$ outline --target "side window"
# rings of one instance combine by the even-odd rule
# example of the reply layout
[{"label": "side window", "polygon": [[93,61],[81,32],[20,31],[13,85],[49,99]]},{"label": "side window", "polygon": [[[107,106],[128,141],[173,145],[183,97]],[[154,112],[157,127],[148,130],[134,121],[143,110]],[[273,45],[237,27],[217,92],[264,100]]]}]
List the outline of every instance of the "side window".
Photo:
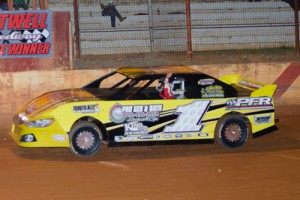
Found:
[{"label": "side window", "polygon": [[107,78],[102,80],[100,86],[98,87],[105,88],[122,88],[126,86],[126,85],[132,80],[128,78],[121,74],[117,73],[116,73],[111,76]]},{"label": "side window", "polygon": [[161,99],[156,89],[156,87],[158,84],[158,79],[147,79],[143,80],[140,80],[126,91],[126,99],[137,100]]}]

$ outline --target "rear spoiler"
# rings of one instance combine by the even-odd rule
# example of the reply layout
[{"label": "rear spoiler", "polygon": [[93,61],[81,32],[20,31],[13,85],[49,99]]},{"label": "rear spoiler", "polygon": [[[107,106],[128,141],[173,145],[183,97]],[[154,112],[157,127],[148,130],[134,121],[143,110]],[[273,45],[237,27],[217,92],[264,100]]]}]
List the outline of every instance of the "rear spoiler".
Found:
[{"label": "rear spoiler", "polygon": [[243,88],[251,91],[251,97],[260,96],[273,96],[276,90],[277,86],[278,85],[272,84],[264,84],[251,80],[241,77],[237,74],[231,74],[218,79],[230,85],[241,87]]}]

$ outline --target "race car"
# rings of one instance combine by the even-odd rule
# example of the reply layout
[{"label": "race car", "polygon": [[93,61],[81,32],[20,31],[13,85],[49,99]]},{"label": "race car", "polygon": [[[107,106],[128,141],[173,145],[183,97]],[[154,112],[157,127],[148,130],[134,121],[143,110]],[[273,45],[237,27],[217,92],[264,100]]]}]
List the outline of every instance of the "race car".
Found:
[{"label": "race car", "polygon": [[130,67],[120,68],[77,89],[67,89],[46,93],[32,100],[14,114],[10,135],[19,146],[26,147],[67,147],[77,156],[90,156],[95,154],[100,150],[103,143],[145,142],[154,141],[168,141],[214,139],[218,143],[225,147],[238,147],[245,143],[248,137],[275,125],[275,119],[273,95],[277,86],[272,84],[267,85],[243,78],[236,74],[232,74],[218,79],[186,66],[159,66],[155,67]]}]

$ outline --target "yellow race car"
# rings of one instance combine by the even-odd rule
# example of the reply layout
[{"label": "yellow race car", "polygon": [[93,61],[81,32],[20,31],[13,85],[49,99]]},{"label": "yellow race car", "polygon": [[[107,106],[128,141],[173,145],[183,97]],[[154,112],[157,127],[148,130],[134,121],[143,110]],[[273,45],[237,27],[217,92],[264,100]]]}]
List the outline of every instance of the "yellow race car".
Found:
[{"label": "yellow race car", "polygon": [[32,100],[19,110],[14,116],[10,135],[19,146],[26,147],[69,147],[72,152],[79,156],[91,156],[100,150],[103,142],[136,142],[159,141],[213,139],[223,146],[228,147],[240,147],[250,136],[275,125],[274,102],[272,97],[276,89],[276,85],[266,85],[243,78],[236,74],[230,75],[217,79],[188,67],[182,66],[160,66],[158,67],[131,67],[118,69],[78,89],[68,89],[46,93]]}]

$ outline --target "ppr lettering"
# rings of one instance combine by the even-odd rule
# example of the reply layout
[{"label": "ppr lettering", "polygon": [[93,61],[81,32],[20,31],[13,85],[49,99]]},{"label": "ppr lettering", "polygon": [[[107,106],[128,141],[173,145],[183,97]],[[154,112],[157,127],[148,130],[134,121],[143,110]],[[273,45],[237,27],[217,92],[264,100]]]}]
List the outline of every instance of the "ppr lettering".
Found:
[{"label": "ppr lettering", "polygon": [[270,97],[260,97],[258,98],[240,98],[236,100],[236,105],[234,106],[268,106],[272,105],[271,102],[272,102],[272,98]]}]

